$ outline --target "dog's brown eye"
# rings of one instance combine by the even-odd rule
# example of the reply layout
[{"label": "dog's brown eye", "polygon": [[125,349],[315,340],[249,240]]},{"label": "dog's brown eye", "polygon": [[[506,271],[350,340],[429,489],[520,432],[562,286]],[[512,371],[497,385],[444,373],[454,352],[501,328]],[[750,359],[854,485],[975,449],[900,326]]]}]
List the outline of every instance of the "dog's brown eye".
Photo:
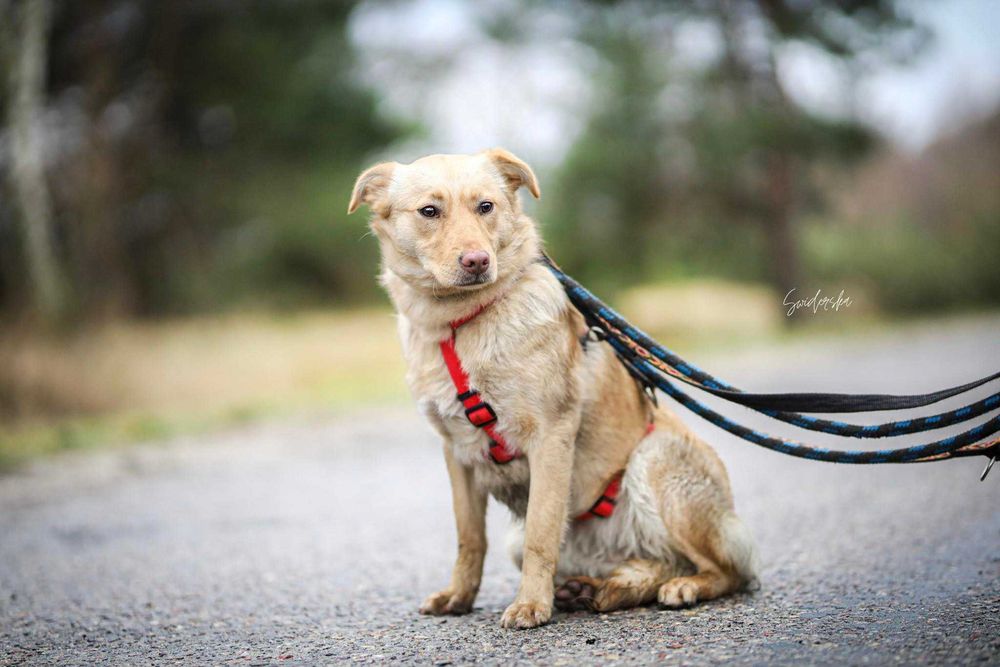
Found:
[{"label": "dog's brown eye", "polygon": [[479,214],[488,214],[493,210],[494,206],[493,202],[488,201],[484,201],[479,204],[478,208]]},{"label": "dog's brown eye", "polygon": [[437,207],[428,205],[419,209],[419,213],[426,218],[432,218],[436,217],[441,213]]}]

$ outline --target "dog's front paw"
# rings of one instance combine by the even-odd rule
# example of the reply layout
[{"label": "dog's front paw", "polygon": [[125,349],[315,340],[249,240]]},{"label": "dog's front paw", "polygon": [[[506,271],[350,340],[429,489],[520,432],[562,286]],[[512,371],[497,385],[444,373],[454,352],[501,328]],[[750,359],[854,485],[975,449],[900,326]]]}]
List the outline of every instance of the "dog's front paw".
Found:
[{"label": "dog's front paw", "polygon": [[658,601],[660,605],[669,608],[679,608],[692,605],[698,602],[700,589],[696,581],[690,577],[676,577],[663,584],[658,591]]},{"label": "dog's front paw", "polygon": [[456,593],[448,589],[426,597],[419,609],[420,614],[433,615],[459,615],[468,613],[471,609],[476,594]]},{"label": "dog's front paw", "polygon": [[501,619],[501,627],[509,629],[525,629],[537,627],[546,623],[550,620],[552,613],[552,602],[546,603],[529,601],[525,602],[515,601],[505,611]]}]

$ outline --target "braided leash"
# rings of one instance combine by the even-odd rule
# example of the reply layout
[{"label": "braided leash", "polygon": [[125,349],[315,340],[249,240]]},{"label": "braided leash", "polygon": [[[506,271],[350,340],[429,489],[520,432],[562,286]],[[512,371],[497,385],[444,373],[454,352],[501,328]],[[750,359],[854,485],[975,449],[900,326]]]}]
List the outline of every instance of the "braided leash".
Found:
[{"label": "braided leash", "polygon": [[800,412],[865,412],[921,407],[968,391],[1000,377],[998,373],[967,384],[924,395],[899,396],[889,395],[815,394],[755,394],[743,392],[697,368],[649,338],[562,271],[546,254],[541,258],[562,284],[572,302],[598,337],[606,339],[626,366],[650,391],[656,387],[708,421],[745,440],[774,451],[808,459],[854,464],[923,462],[976,455],[985,455],[991,458],[982,476],[983,480],[1000,452],[1000,438],[985,442],[976,442],[1000,431],[1000,415],[955,436],[911,447],[872,451],[817,448],[767,435],[733,422],[679,389],[670,377],[781,421],[809,430],[856,438],[882,438],[933,430],[970,420],[1000,406],[1000,392],[964,407],[927,417],[869,425],[854,424],[811,417]]}]

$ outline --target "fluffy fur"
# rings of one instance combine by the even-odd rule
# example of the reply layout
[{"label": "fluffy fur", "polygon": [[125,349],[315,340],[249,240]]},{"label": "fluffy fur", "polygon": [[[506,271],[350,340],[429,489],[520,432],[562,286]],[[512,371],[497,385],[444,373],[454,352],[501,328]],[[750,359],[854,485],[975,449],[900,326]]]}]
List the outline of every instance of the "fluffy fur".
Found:
[{"label": "fluffy fur", "polygon": [[[520,589],[500,620],[505,628],[532,628],[550,620],[554,601],[565,607],[605,611],[657,601],[673,608],[732,593],[753,579],[752,548],[747,531],[735,514],[726,471],[714,452],[663,409],[654,410],[606,345],[579,343],[585,325],[550,272],[537,262],[541,246],[534,222],[522,213],[517,192],[522,187],[540,197],[538,182],[529,166],[506,151],[496,149],[473,155],[432,155],[409,164],[381,163],[360,174],[348,210],[367,204],[372,209],[371,226],[380,243],[383,266],[381,279],[399,314],[399,330],[408,369],[407,381],[421,409],[440,436],[451,482],[458,537],[458,555],[449,586],[425,600],[419,611],[428,614],[468,613],[478,592],[486,549],[485,514],[488,494],[508,506],[515,517],[507,547],[522,573]],[[467,421],[439,352],[439,342],[451,335],[449,323],[482,307],[484,312],[459,329],[455,346],[472,385],[497,412],[499,432],[525,456],[503,466],[487,459],[488,438]],[[618,471],[625,471],[615,514],[608,519],[572,520],[591,506]],[[459,263],[463,253],[485,250],[490,258],[489,270],[474,282]],[[651,418],[657,429],[644,436]]]}]

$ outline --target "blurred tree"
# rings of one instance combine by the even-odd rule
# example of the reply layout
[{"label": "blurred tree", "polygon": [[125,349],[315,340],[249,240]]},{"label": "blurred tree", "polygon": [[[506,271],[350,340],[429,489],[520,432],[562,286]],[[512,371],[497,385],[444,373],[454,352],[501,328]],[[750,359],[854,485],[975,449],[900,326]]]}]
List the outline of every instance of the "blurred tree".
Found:
[{"label": "blurred tree", "polygon": [[[906,60],[922,45],[925,36],[892,0],[701,0],[694,2],[594,1],[579,3],[577,37],[599,54],[609,73],[600,80],[598,105],[565,164],[546,208],[559,236],[568,237],[574,228],[584,232],[569,251],[570,268],[594,279],[649,274],[649,263],[679,260],[682,265],[691,246],[683,236],[706,239],[717,249],[699,248],[702,259],[736,266],[737,273],[756,259],[750,275],[765,278],[781,293],[800,285],[801,269],[794,221],[802,208],[823,203],[810,185],[810,166],[824,161],[857,158],[873,145],[872,133],[855,119],[819,115],[803,108],[787,95],[777,71],[778,51],[788,43],[805,43],[858,69],[872,58]],[[678,32],[693,26],[701,29],[702,41],[715,45],[713,56],[692,65],[676,45]],[[759,257],[751,250],[723,248],[754,241],[736,225],[745,221],[760,232],[765,256]],[[715,269],[723,274],[735,270],[724,265]]]},{"label": "blurred tree", "polygon": [[23,253],[29,277],[32,307],[45,321],[52,323],[60,317],[63,305],[63,282],[53,236],[50,198],[44,171],[44,160],[40,126],[44,100],[47,65],[50,8],[48,0],[4,0],[0,5],[0,60],[6,73],[11,164],[9,175],[21,223],[20,234],[23,240]]},{"label": "blurred tree", "polygon": [[573,145],[545,203],[545,220],[554,226],[552,239],[557,255],[587,276],[616,284],[629,284],[644,275],[643,260],[648,228],[662,218],[667,180],[664,176],[663,139],[671,130],[660,105],[660,96],[667,83],[667,70],[659,59],[666,56],[665,49],[653,39],[662,27],[633,7],[620,11],[593,12],[580,27],[578,37],[601,56],[601,66],[594,74],[594,86],[601,92],[580,139]]},{"label": "blurred tree", "polygon": [[[825,117],[808,112],[789,98],[778,75],[776,51],[785,41],[807,42],[842,61],[870,57],[875,51],[897,60],[909,59],[922,43],[923,34],[899,9],[897,0],[758,0],[754,2],[715,0],[701,4],[702,15],[715,21],[722,28],[723,57],[704,73],[705,97],[692,125],[705,150],[699,151],[708,190],[720,195],[720,201],[731,203],[729,215],[744,215],[764,229],[768,252],[768,278],[780,294],[801,285],[799,245],[792,222],[799,204],[819,192],[809,188],[808,165],[822,159],[853,159],[863,154],[874,144],[870,130],[855,120]],[[727,137],[738,138],[729,149],[723,148]]]},{"label": "blurred tree", "polygon": [[[54,4],[47,89],[30,115],[36,125],[45,119],[56,240],[61,247],[77,314],[89,317],[155,313],[225,303],[249,291],[279,292],[291,284],[324,296],[349,296],[357,292],[353,277],[369,258],[346,255],[337,263],[330,250],[344,232],[330,231],[329,211],[318,208],[323,191],[334,189],[342,197],[367,154],[400,136],[403,127],[377,114],[375,97],[355,80],[345,26],[355,2],[256,0],[235,3],[230,0],[93,0]],[[0,286],[0,307],[14,305],[18,271],[6,268]],[[3,261],[35,270],[35,254],[4,250]],[[16,137],[17,97],[5,94],[0,101],[8,112],[10,134]],[[0,200],[0,238],[9,236],[2,226],[9,213]],[[260,207],[276,203],[263,219]],[[321,174],[330,181],[320,184],[312,174]],[[29,7],[40,0],[17,0]],[[0,166],[16,174],[16,164]],[[296,187],[309,181],[310,192]]]}]

